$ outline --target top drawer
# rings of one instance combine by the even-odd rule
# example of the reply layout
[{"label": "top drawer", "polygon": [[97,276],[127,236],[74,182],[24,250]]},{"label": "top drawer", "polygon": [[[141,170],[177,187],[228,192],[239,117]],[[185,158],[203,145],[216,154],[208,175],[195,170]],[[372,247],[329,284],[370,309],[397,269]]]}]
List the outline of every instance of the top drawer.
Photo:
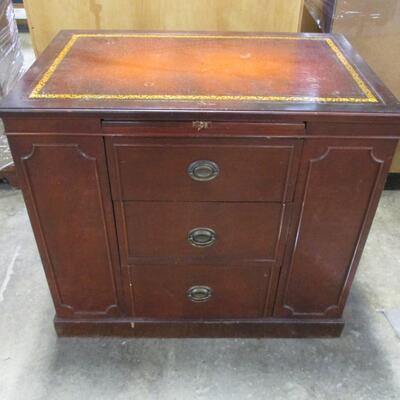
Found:
[{"label": "top drawer", "polygon": [[110,168],[112,191],[114,200],[190,201],[264,201],[279,202],[291,200],[298,166],[301,140],[293,139],[233,139],[227,140],[214,138],[208,139],[181,139],[112,137],[107,139],[107,146]]}]

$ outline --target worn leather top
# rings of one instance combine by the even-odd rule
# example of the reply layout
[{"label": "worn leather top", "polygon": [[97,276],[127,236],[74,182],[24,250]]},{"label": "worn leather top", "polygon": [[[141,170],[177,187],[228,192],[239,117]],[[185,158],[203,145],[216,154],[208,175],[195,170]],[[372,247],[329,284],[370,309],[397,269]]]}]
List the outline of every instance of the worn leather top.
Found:
[{"label": "worn leather top", "polygon": [[292,35],[264,34],[164,33],[98,31],[94,32],[82,31],[75,32],[63,31],[53,42],[5,102],[3,108],[90,108],[113,109],[117,108],[140,109],[221,109],[244,110],[301,110],[306,111],[344,109],[370,111],[381,110],[394,101],[392,97],[343,37],[320,34],[297,34]]}]

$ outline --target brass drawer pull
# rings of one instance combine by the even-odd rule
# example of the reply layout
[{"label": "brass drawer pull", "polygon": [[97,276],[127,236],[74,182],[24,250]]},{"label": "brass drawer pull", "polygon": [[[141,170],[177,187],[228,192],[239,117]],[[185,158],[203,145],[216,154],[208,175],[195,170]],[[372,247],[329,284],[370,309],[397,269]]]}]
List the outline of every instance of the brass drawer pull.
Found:
[{"label": "brass drawer pull", "polygon": [[192,123],[192,127],[196,129],[197,129],[198,132],[202,130],[207,129],[210,127],[211,123],[210,121],[193,121]]},{"label": "brass drawer pull", "polygon": [[211,246],[215,243],[216,239],[216,232],[213,230],[209,228],[193,228],[188,234],[188,239],[191,244],[196,247],[206,247]]},{"label": "brass drawer pull", "polygon": [[206,286],[193,286],[187,290],[187,296],[191,301],[196,302],[205,302],[209,300],[211,298],[212,294],[212,290],[210,287]]},{"label": "brass drawer pull", "polygon": [[194,180],[199,181],[210,181],[216,178],[219,174],[219,167],[215,162],[207,160],[198,160],[190,164],[188,168],[188,173],[190,177]]}]

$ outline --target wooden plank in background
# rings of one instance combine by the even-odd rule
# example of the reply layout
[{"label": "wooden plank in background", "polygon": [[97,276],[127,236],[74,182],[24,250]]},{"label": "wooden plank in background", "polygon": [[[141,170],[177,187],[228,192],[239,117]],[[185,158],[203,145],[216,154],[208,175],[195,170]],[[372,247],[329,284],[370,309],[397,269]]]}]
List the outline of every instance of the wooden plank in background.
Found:
[{"label": "wooden plank in background", "polygon": [[391,168],[390,172],[395,173],[400,173],[400,142],[399,140],[399,144],[397,148]]},{"label": "wooden plank in background", "polygon": [[34,48],[37,55],[43,51],[60,29],[114,29],[157,30],[252,31],[277,32],[299,32],[303,8],[303,0],[151,0],[96,0],[92,1],[68,0],[49,1],[45,0],[24,0]]}]

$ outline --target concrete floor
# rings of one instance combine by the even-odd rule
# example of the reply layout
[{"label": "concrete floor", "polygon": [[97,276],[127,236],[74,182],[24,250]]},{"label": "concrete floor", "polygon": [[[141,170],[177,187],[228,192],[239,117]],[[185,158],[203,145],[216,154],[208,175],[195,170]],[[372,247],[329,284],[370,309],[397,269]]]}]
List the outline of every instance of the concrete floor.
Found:
[{"label": "concrete floor", "polygon": [[345,315],[348,322],[341,339],[282,340],[278,339],[243,340],[225,339],[115,339],[93,338],[85,339],[57,338],[52,327],[53,308],[21,194],[1,184],[0,193],[0,400],[67,399],[103,400],[148,399],[283,399],[287,400],[319,399],[370,399],[379,400],[400,398],[400,344],[399,339],[379,309],[400,308],[400,212],[400,192],[385,192],[380,205],[364,254]]}]

